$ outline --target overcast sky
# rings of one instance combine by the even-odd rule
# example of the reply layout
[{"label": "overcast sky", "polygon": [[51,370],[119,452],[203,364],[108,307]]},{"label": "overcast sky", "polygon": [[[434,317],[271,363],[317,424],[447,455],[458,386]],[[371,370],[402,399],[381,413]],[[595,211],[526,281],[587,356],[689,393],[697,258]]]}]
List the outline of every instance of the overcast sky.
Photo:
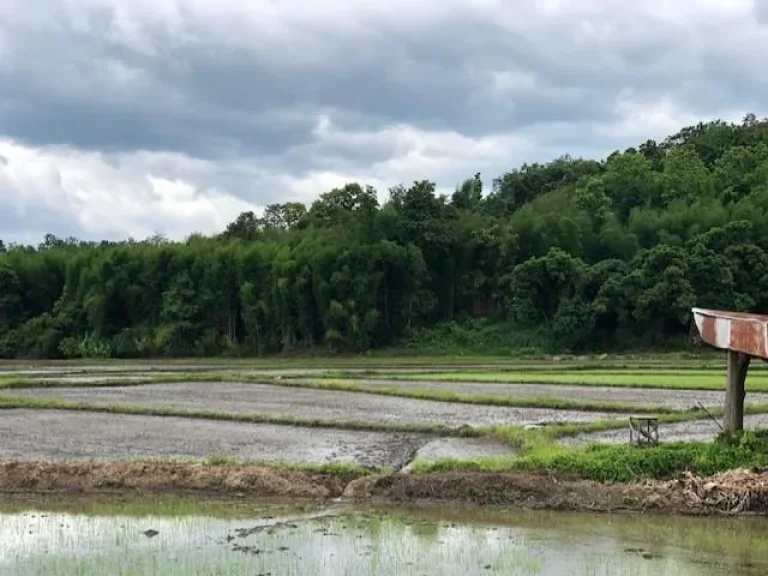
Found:
[{"label": "overcast sky", "polygon": [[384,201],[389,186],[427,177],[448,191],[479,170],[485,182],[526,161],[546,161],[565,153],[593,158],[653,138],[660,139],[686,125],[717,117],[738,122],[749,111],[763,117],[768,106],[768,76],[763,72],[768,45],[768,0],[386,0],[0,0],[0,240],[37,243],[46,232],[90,239],[142,238],[157,232],[179,240],[193,232],[216,233],[242,211],[286,201],[312,202],[320,193],[352,180],[377,186]]}]

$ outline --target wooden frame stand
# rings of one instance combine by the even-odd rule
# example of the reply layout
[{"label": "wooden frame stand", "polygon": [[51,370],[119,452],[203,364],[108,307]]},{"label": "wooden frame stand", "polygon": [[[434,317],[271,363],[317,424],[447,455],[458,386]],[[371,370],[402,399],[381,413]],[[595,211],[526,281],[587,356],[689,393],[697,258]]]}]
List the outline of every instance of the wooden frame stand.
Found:
[{"label": "wooden frame stand", "polygon": [[630,416],[629,420],[630,440],[630,444],[636,444],[640,446],[651,445],[656,445],[659,443],[658,424],[658,418],[646,416]]}]

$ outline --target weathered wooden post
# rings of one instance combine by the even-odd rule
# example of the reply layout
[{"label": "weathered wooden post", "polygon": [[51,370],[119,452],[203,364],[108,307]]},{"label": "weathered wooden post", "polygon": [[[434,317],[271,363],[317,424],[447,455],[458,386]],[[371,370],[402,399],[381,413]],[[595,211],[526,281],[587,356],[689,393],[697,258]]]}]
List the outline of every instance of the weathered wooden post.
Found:
[{"label": "weathered wooden post", "polygon": [[724,432],[729,433],[743,429],[744,420],[745,382],[751,358],[750,356],[742,352],[727,350],[727,374],[726,395],[724,415]]},{"label": "weathered wooden post", "polygon": [[768,316],[762,315],[693,308],[692,310],[697,329],[703,341],[712,346],[726,351],[727,361],[726,394],[724,416],[724,431],[730,433],[743,429],[744,421],[745,384],[751,358],[768,359]]}]

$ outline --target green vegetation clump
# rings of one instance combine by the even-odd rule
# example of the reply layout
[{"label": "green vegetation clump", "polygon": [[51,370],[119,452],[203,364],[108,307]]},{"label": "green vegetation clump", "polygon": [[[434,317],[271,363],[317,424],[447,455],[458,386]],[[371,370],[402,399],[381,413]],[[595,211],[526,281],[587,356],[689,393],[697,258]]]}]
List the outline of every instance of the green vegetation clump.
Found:
[{"label": "green vegetation clump", "polygon": [[558,351],[558,345],[545,325],[534,327],[522,325],[510,320],[488,317],[469,318],[406,329],[397,344],[396,353],[406,355],[417,355],[454,356],[491,355],[513,357],[522,357],[549,351]]},{"label": "green vegetation clump", "polygon": [[580,450],[563,450],[540,454],[534,453],[521,459],[517,465],[522,468],[551,469],[574,474],[583,478],[601,481],[628,481],[640,478],[670,478],[684,470],[700,475],[709,475],[730,469],[746,467],[762,467],[768,465],[768,432],[754,432],[748,431],[732,437],[724,436],[711,443],[672,443],[643,448],[629,445],[592,445]]},{"label": "green vegetation clump", "polygon": [[438,195],[436,183],[423,180],[392,188],[385,203],[374,188],[354,183],[326,192],[308,207],[294,202],[269,205],[261,216],[246,211],[214,237],[194,235],[179,243],[156,236],[142,241],[88,242],[47,235],[38,246],[0,244],[0,358],[130,358],[362,352],[389,347],[438,353],[486,352],[625,350],[637,347],[684,346],[689,335],[691,306],[768,311],[768,123],[749,114],[742,123],[710,122],[688,127],[660,142],[650,140],[599,161],[565,156],[543,164],[526,164],[498,176],[486,187],[479,174],[462,182],[451,195]]},{"label": "green vegetation clump", "polygon": [[713,442],[675,443],[665,443],[655,446],[642,447],[626,445],[593,444],[583,448],[573,448],[554,444],[550,433],[517,431],[508,437],[519,445],[523,453],[520,457],[484,458],[463,461],[445,460],[430,462],[416,462],[413,468],[415,472],[423,473],[456,470],[491,472],[518,470],[550,470],[573,475],[580,478],[604,482],[625,482],[645,478],[667,479],[685,471],[704,476],[736,468],[768,467],[768,431],[747,431],[731,436],[721,436]]}]

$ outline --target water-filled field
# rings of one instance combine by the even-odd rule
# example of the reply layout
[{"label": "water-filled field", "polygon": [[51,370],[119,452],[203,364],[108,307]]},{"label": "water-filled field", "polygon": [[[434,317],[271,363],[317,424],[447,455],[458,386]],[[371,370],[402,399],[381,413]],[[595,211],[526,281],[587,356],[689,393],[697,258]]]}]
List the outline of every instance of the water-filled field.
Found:
[{"label": "water-filled field", "polygon": [[768,573],[768,524],[752,519],[711,519],[614,516],[512,511],[495,508],[449,508],[381,509],[334,506],[299,509],[294,505],[198,504],[179,501],[88,502],[67,505],[33,500],[24,502],[13,501],[0,507],[0,573],[23,576],[184,575],[399,575],[467,576],[492,574],[558,576],[605,575],[754,576]]}]

